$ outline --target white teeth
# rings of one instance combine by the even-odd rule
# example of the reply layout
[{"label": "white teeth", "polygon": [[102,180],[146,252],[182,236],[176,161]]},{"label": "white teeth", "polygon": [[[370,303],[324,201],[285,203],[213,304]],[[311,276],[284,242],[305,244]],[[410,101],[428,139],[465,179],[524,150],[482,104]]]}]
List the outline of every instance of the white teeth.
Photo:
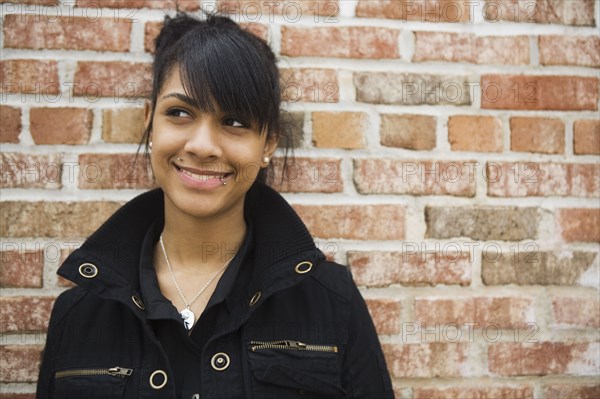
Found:
[{"label": "white teeth", "polygon": [[181,172],[182,172],[191,177],[197,180],[206,182],[210,180],[217,179],[223,180],[224,179],[224,175],[212,175],[196,174],[186,170],[180,168]]}]

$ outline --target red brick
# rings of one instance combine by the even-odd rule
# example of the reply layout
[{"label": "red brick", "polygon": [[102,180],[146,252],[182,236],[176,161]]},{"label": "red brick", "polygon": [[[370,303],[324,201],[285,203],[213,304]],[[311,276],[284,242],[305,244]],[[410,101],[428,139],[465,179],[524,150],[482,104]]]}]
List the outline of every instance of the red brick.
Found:
[{"label": "red brick", "polygon": [[587,209],[582,208],[578,209],[559,209],[557,217],[557,221],[563,239],[568,242],[575,242],[579,241],[586,242],[600,242],[600,209]]},{"label": "red brick", "polygon": [[16,107],[0,105],[0,143],[19,143],[19,137],[22,128],[21,117],[21,109]]},{"label": "red brick", "polygon": [[381,335],[386,335],[399,334],[401,331],[400,325],[401,321],[401,304],[395,300],[383,299],[367,299],[366,302],[378,334]]},{"label": "red brick", "polygon": [[491,116],[468,116],[451,116],[448,121],[448,139],[453,151],[499,152],[502,152],[503,146],[503,139],[502,122],[498,118]]},{"label": "red brick", "polygon": [[526,162],[488,162],[487,168],[488,195],[498,197],[551,196],[563,196],[596,198],[600,197],[600,164],[566,164]]},{"label": "red brick", "polygon": [[579,110],[598,110],[599,79],[595,77],[534,75],[481,75],[481,108],[486,109],[548,110],[574,111]]},{"label": "red brick", "polygon": [[515,22],[537,23],[550,24],[562,24],[580,26],[595,26],[594,13],[594,0],[580,0],[576,1],[568,0],[521,0],[517,2],[513,0],[487,0],[484,10],[486,20],[492,22],[504,21]]},{"label": "red brick", "polygon": [[176,9],[183,11],[195,11],[199,10],[199,0],[77,0],[76,6],[79,7],[102,8],[140,8],[163,9]]},{"label": "red brick", "polygon": [[54,297],[0,297],[0,303],[3,309],[0,315],[0,333],[33,332],[38,333],[47,331],[48,324],[50,315],[55,299]]},{"label": "red brick", "polygon": [[406,252],[389,252],[373,251],[369,252],[357,251],[347,252],[348,260],[354,279],[359,286],[380,287],[395,284],[400,284],[408,286],[433,286],[439,284],[468,286],[471,280],[471,260],[468,252],[455,252],[461,249],[445,248],[448,250],[432,253],[407,244]]},{"label": "red brick", "polygon": [[596,155],[600,154],[600,120],[579,120],[574,122],[574,140],[573,145],[575,154],[580,155],[589,154]]},{"label": "red brick", "polygon": [[0,357],[0,382],[36,382],[38,376],[43,345],[2,345],[0,348],[2,354]]},{"label": "red brick", "polygon": [[388,344],[383,344],[382,347],[391,376],[397,378],[421,378],[454,377],[466,376],[469,374],[468,369],[468,344],[464,343],[405,343],[400,345]]},{"label": "red brick", "polygon": [[273,166],[273,181],[271,185],[279,192],[314,192],[331,193],[343,191],[343,179],[341,173],[341,160],[330,158],[317,158],[295,157],[288,160],[285,174],[282,177],[284,158],[275,158],[270,162]]},{"label": "red brick", "polygon": [[403,206],[394,204],[360,205],[348,205],[293,205],[295,209],[306,224],[309,230],[315,237],[324,238],[334,238],[368,240],[398,240],[404,238],[404,215],[405,211]]},{"label": "red brick", "polygon": [[510,64],[515,65],[528,64],[530,59],[529,50],[529,39],[525,36],[493,36],[483,37],[468,33],[434,32],[415,32],[416,42],[413,62],[434,61],[457,62],[465,62],[481,64]]},{"label": "red brick", "polygon": [[2,179],[0,182],[0,188],[31,188],[60,189],[62,186],[61,182],[62,174],[62,158],[60,154],[42,155],[38,154],[10,153],[0,153],[0,168]]},{"label": "red brick", "polygon": [[566,398],[573,399],[597,399],[600,395],[600,384],[553,384],[545,387],[544,391],[546,399],[562,399]]},{"label": "red brick", "polygon": [[83,108],[32,108],[30,111],[30,129],[33,139],[36,144],[65,144],[72,145],[88,143],[91,133],[93,114],[91,110]]},{"label": "red brick", "polygon": [[3,241],[2,246],[3,250],[0,253],[0,287],[31,288],[41,288],[43,275],[44,261],[44,253],[40,250],[31,250],[33,251],[20,250],[19,244]]},{"label": "red brick", "polygon": [[7,93],[36,93],[46,95],[55,95],[60,93],[60,86],[56,61],[34,60],[20,60],[10,60],[0,61],[0,79],[2,92]]},{"label": "red brick", "polygon": [[572,65],[590,67],[600,67],[600,37],[596,36],[588,36],[584,37],[580,36],[545,35],[539,37],[540,64],[545,65]]},{"label": "red brick", "polygon": [[283,26],[281,32],[282,36],[281,49],[281,55],[296,57],[302,56],[325,57],[356,58],[381,59],[390,58],[400,58],[398,43],[400,31],[394,29],[370,27],[290,27]]},{"label": "red brick", "polygon": [[556,296],[552,298],[552,310],[553,318],[555,323],[564,326],[578,328],[600,328],[600,300],[597,295],[583,297],[567,296]]},{"label": "red brick", "polygon": [[404,161],[393,159],[354,159],[354,181],[358,192],[362,194],[400,194],[423,195],[450,195],[471,197],[475,195],[475,188],[476,162],[450,161]]},{"label": "red brick", "polygon": [[4,23],[4,38],[5,48],[51,49],[85,50],[108,51],[129,51],[129,46],[132,21],[125,19],[72,17],[48,18],[41,18],[37,15],[18,15],[14,14],[6,16]]},{"label": "red brick", "polygon": [[298,17],[303,15],[312,17],[321,16],[326,17],[324,21],[330,23],[337,22],[336,16],[339,14],[339,0],[280,0],[276,1],[266,0],[218,0],[218,10],[224,13],[233,13],[238,14],[236,20],[240,19],[243,21],[251,16],[262,14],[263,16],[284,15],[287,21],[292,23],[297,22]]},{"label": "red brick", "polygon": [[462,325],[469,323],[476,323],[475,328],[496,328],[509,329],[514,328],[516,324],[523,325],[535,321],[533,303],[533,299],[510,297],[478,297],[454,299],[436,298],[417,298],[415,300],[415,317],[417,322],[424,323],[428,326],[442,325],[451,323]]},{"label": "red brick", "polygon": [[75,73],[73,91],[75,96],[83,96],[91,101],[95,101],[100,97],[126,98],[133,97],[143,97],[148,96],[151,91],[151,65],[144,63],[118,62],[78,62]]},{"label": "red brick", "polygon": [[[35,399],[35,393],[10,393],[6,392],[8,393],[0,393],[0,399]],[[3,1],[1,0],[0,0],[1,3]]]},{"label": "red brick", "polygon": [[136,162],[135,158],[136,154],[80,154],[78,161],[80,170],[78,188],[83,189],[148,189],[153,187],[154,183],[152,175],[149,172],[141,156]]},{"label": "red brick", "polygon": [[282,94],[282,100],[289,102],[300,102],[298,101],[311,102],[335,103],[339,102],[339,87],[336,70],[332,69],[319,69],[301,68],[299,69],[280,69],[280,75]]},{"label": "red brick", "polygon": [[0,3],[8,3],[23,4],[38,5],[42,5],[49,6],[58,5],[60,0],[0,0]]},{"label": "red brick", "polygon": [[111,143],[131,143],[140,144],[145,128],[145,113],[143,108],[135,108],[107,109],[103,111],[102,136],[103,141]]},{"label": "red brick", "polygon": [[565,146],[565,125],[560,119],[550,118],[510,117],[511,141],[511,151],[534,152],[550,154],[564,154]]},{"label": "red brick", "polygon": [[533,387],[529,385],[523,386],[464,386],[436,388],[422,387],[417,387],[413,389],[414,399],[510,399],[534,399],[533,392]]},{"label": "red brick", "polygon": [[[40,201],[35,202],[19,201],[5,201],[0,208],[0,237],[50,237],[66,239],[86,237],[90,235],[118,209],[122,204],[118,202],[89,201],[75,202]],[[37,215],[33,219],[31,215]]]},{"label": "red brick", "polygon": [[313,145],[318,148],[328,148],[359,149],[365,147],[365,133],[368,127],[368,114],[360,112],[314,112],[312,115],[312,137]]},{"label": "red brick", "polygon": [[435,116],[403,114],[405,115],[385,114],[381,114],[381,121],[380,131],[381,139],[381,144],[385,146],[404,148],[414,150],[431,150],[435,148],[436,144],[436,120]]},{"label": "red brick", "polygon": [[558,375],[562,374],[579,375],[596,375],[599,365],[599,355],[600,346],[597,342],[586,343],[543,342],[529,343],[520,343],[503,342],[488,345],[488,354],[489,368],[491,372],[504,376],[547,375]]},{"label": "red brick", "polygon": [[468,3],[457,0],[381,0],[377,1],[369,0],[360,0],[357,6],[356,13],[357,17],[399,19],[411,21],[432,22],[468,22],[470,18],[470,12]]}]

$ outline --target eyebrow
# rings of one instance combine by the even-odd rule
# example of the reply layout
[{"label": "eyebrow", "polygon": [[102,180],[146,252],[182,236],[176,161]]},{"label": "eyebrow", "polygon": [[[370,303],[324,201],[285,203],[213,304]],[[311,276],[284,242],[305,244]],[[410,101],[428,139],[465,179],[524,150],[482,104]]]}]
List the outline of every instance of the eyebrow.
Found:
[{"label": "eyebrow", "polygon": [[171,93],[166,95],[161,98],[163,100],[170,98],[175,98],[183,102],[184,102],[192,107],[197,107],[197,106],[194,100],[187,96],[183,94],[179,93]]}]

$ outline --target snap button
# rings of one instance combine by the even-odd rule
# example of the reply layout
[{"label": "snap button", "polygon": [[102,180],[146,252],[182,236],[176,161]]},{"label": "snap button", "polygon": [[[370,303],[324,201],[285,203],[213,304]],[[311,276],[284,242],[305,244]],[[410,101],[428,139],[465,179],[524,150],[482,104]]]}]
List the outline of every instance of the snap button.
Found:
[{"label": "snap button", "polygon": [[230,358],[229,357],[226,353],[221,352],[214,355],[211,360],[211,366],[217,371],[222,371],[229,367],[230,362]]},{"label": "snap button", "polygon": [[79,271],[80,275],[86,278],[90,279],[96,277],[98,273],[98,269],[97,268],[94,264],[88,263],[84,263],[79,266]]},{"label": "snap button", "polygon": [[303,274],[308,272],[312,269],[313,265],[311,262],[307,261],[305,261],[298,263],[295,267],[295,272],[299,274]]},{"label": "snap button", "polygon": [[[162,370],[156,370],[150,375],[149,382],[151,387],[156,390],[162,389],[167,383],[168,380],[166,372]],[[162,382],[160,382],[160,381],[162,377]]]},{"label": "snap button", "polygon": [[261,291],[259,291],[255,293],[251,299],[249,304],[252,306],[257,303],[259,299],[261,296]]},{"label": "snap button", "polygon": [[144,310],[145,310],[145,306],[142,300],[138,296],[134,295],[131,298],[134,303],[139,309]]}]

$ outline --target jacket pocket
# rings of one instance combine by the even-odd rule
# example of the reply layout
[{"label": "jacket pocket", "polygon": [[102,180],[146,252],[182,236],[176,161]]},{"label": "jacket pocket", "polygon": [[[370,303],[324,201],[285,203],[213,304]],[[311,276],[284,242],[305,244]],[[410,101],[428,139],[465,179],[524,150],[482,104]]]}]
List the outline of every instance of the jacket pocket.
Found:
[{"label": "jacket pocket", "polygon": [[248,352],[250,367],[252,373],[254,397],[258,399],[281,398],[337,398],[343,396],[344,392],[341,385],[340,348],[336,345],[308,343],[292,340],[280,340],[278,341],[250,341],[248,345]]},{"label": "jacket pocket", "polygon": [[124,398],[126,384],[133,374],[133,369],[124,367],[75,367],[66,369],[58,370],[54,373],[54,380],[53,399],[76,399],[87,398],[91,399],[102,398],[107,399],[120,398]]}]

